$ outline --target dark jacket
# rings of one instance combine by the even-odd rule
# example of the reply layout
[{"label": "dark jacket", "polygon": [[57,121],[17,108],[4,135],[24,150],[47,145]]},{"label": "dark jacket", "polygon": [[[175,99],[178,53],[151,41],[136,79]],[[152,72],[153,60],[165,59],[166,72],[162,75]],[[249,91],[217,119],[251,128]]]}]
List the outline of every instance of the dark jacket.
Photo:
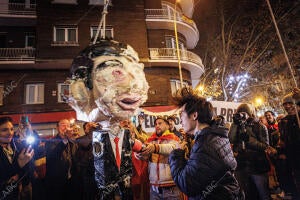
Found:
[{"label": "dark jacket", "polygon": [[[231,126],[229,134],[230,142],[233,146],[233,151],[238,153],[237,158],[237,164],[238,162],[237,170],[246,168],[252,174],[259,174],[268,172],[270,170],[270,166],[265,153],[266,148],[269,146],[269,140],[267,128],[256,120],[250,117],[245,124],[245,129],[244,129],[238,125],[234,123]],[[244,143],[244,149],[242,146],[242,140]]]},{"label": "dark jacket", "polygon": [[70,171],[71,175],[74,173],[75,165],[74,167],[74,162],[75,154],[77,149],[77,145],[74,143],[70,141],[66,144],[64,144],[62,139],[58,134],[57,136],[53,138],[48,140],[46,143],[46,181],[47,185],[54,187],[62,187],[67,183],[69,178],[68,175],[68,171],[70,167]]},{"label": "dark jacket", "polygon": [[121,161],[120,170],[118,169],[113,151],[108,132],[106,131],[97,131],[93,132],[93,150],[94,158],[95,174],[95,178],[97,186],[100,190],[101,195],[100,199],[109,199],[113,197],[115,192],[122,192],[122,199],[128,199],[131,194],[126,193],[131,191],[125,184],[126,180],[128,180],[130,184],[130,179],[132,175],[132,161],[131,157],[133,141],[131,140],[130,131],[125,129],[121,153]]},{"label": "dark jacket", "polygon": [[234,177],[232,172],[235,170],[237,164],[232,152],[227,134],[227,128],[212,126],[197,132],[195,139],[195,143],[191,150],[190,159],[185,160],[184,155],[184,151],[180,149],[177,149],[172,152],[169,157],[169,161],[171,169],[172,176],[176,184],[180,189],[183,192],[191,199],[199,200],[202,199],[215,199],[213,200],[222,199],[235,199],[239,194],[240,190],[237,181]]},{"label": "dark jacket", "polygon": [[184,140],[184,138],[182,134],[174,127],[174,129],[169,131],[173,133],[178,137],[179,138],[181,139],[179,140]]},{"label": "dark jacket", "polygon": [[300,129],[298,124],[296,115],[288,115],[286,116],[280,120],[279,126],[280,136],[281,141],[284,143],[283,152],[287,155],[288,161],[294,169],[300,169],[300,155],[299,157],[300,151]]},{"label": "dark jacket", "polygon": [[0,195],[0,199],[10,200],[10,199],[14,200],[17,199],[18,195],[18,184],[15,182],[11,181],[11,177],[18,175],[18,180],[22,179],[25,174],[26,166],[21,169],[18,164],[17,161],[18,154],[20,153],[20,148],[18,148],[12,140],[11,145],[11,146],[13,150],[13,160],[11,164],[3,151],[3,149],[1,145],[0,148],[0,191],[1,191]]}]

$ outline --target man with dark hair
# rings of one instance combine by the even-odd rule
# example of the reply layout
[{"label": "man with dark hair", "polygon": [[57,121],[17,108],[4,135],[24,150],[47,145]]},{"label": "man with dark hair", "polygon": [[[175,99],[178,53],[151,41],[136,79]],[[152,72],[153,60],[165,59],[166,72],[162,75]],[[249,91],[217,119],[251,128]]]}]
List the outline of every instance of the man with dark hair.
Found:
[{"label": "man with dark hair", "polygon": [[179,137],[181,141],[184,140],[184,136],[176,129],[175,125],[176,117],[173,115],[169,116],[168,115],[167,119],[169,123],[170,128],[170,132],[174,133],[177,137]]},{"label": "man with dark hair", "polygon": [[235,156],[237,160],[237,166],[236,175],[238,180],[241,187],[244,191],[247,199],[251,200],[254,199],[258,199],[263,200],[271,198],[269,190],[268,179],[268,175],[267,173],[270,169],[270,165],[268,160],[266,156],[266,152],[270,154],[275,154],[276,150],[269,145],[268,132],[266,126],[259,122],[255,117],[248,104],[240,104],[236,112],[233,116],[233,123],[230,128],[229,135],[230,141],[233,146],[233,151]]},{"label": "man with dark hair", "polygon": [[213,108],[211,103],[204,98],[197,95],[195,91],[190,88],[184,88],[176,93],[178,94],[174,98],[175,105],[180,108],[180,115],[181,123],[186,133],[195,135],[195,142],[191,150],[189,159],[185,160],[185,153],[183,149],[177,149],[173,151],[169,157],[169,161],[171,169],[172,176],[177,186],[191,199],[199,200],[200,199],[215,200],[220,199],[227,200],[240,199],[240,191],[238,183],[233,174],[236,167],[236,162],[231,149],[226,128],[212,124],[213,114]]},{"label": "man with dark hair", "polygon": [[276,148],[278,144],[279,140],[279,137],[278,124],[276,120],[274,112],[270,111],[266,111],[264,114],[265,117],[267,121],[267,126],[269,137],[269,144],[274,148]]},{"label": "man with dark hair", "polygon": [[95,172],[94,165],[94,161],[92,149],[92,137],[93,131],[100,128],[98,123],[93,122],[86,122],[83,124],[83,128],[85,135],[82,136],[77,138],[76,141],[78,145],[78,149],[76,153],[75,159],[76,169],[77,167],[76,173],[77,171],[76,177],[78,178],[79,188],[80,194],[79,199],[90,200],[94,200],[96,196],[97,192],[97,188],[94,176]]},{"label": "man with dark hair", "polygon": [[77,149],[77,144],[68,136],[71,136],[70,121],[67,119],[61,119],[57,124],[57,129],[58,133],[55,137],[51,139],[46,142],[46,185],[47,199],[51,200],[56,199],[58,200],[76,198],[75,192],[78,192],[73,188],[75,168],[74,163],[75,154]]},{"label": "man with dark hair", "polygon": [[163,117],[158,117],[154,120],[155,127],[155,131],[146,142],[148,144],[145,149],[139,156],[149,161],[148,168],[149,173],[150,189],[150,199],[175,199],[179,200],[182,199],[182,195],[180,191],[176,186],[174,182],[170,173],[170,167],[168,161],[168,157],[172,150],[176,148],[179,144],[179,138],[169,131],[169,123],[167,119]]},{"label": "man with dark hair", "polygon": [[297,106],[300,102],[300,88],[294,88],[293,93],[287,94],[283,99],[283,106],[287,114],[285,117],[280,120],[279,125],[281,149],[282,151],[278,158],[286,159],[288,170],[292,174],[289,174],[287,182],[289,182],[289,187],[285,187],[287,191],[292,193],[293,199],[300,199],[300,156],[299,158],[300,150],[300,129],[299,118],[298,120],[296,114],[298,111],[298,117],[300,114],[299,110],[297,110]]}]

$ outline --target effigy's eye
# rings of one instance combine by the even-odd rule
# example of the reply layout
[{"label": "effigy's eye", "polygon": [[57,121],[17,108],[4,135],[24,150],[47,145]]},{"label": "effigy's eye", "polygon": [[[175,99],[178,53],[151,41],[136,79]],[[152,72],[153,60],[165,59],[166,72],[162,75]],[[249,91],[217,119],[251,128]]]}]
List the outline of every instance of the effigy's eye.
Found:
[{"label": "effigy's eye", "polygon": [[103,70],[109,67],[119,67],[123,68],[123,65],[120,61],[116,60],[110,60],[103,62],[99,64],[96,68],[96,72],[101,71],[99,70]]}]

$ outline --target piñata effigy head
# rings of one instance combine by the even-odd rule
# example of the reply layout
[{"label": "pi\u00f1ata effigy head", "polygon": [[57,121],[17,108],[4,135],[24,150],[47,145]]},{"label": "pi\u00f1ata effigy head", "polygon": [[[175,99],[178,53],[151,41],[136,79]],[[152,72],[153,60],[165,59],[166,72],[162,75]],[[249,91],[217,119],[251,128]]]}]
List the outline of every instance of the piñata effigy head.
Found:
[{"label": "pi\u00f1ata effigy head", "polygon": [[85,121],[101,121],[110,118],[118,120],[122,120],[127,119],[134,115],[139,107],[141,105],[147,100],[148,84],[145,77],[143,64],[139,63],[139,59],[137,54],[131,46],[110,40],[102,40],[88,47],[81,52],[73,61],[71,68],[71,74],[70,95],[67,100],[72,108],[76,111],[77,119]]}]

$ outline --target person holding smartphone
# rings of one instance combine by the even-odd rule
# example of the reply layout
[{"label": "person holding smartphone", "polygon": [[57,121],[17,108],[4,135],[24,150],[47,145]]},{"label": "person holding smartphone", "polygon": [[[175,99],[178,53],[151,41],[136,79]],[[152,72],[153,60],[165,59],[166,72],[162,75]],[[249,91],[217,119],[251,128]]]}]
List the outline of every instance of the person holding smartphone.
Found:
[{"label": "person holding smartphone", "polygon": [[29,175],[22,180],[22,188],[21,195],[23,199],[31,199],[35,200],[36,199],[41,200],[45,199],[45,188],[44,179],[45,175],[46,165],[45,143],[41,139],[36,131],[32,127],[28,115],[23,115],[20,119],[18,127],[14,135],[15,140],[18,145],[22,148],[26,148],[30,147],[34,150],[35,154],[33,158],[29,164]]},{"label": "person holding smartphone", "polygon": [[19,193],[18,187],[20,182],[28,175],[28,164],[32,159],[34,155],[34,151],[31,147],[23,148],[19,146],[16,142],[14,136],[13,138],[14,133],[14,129],[12,119],[9,117],[0,117],[0,191],[1,191],[0,195],[0,199],[4,199],[9,200],[18,199]]}]

